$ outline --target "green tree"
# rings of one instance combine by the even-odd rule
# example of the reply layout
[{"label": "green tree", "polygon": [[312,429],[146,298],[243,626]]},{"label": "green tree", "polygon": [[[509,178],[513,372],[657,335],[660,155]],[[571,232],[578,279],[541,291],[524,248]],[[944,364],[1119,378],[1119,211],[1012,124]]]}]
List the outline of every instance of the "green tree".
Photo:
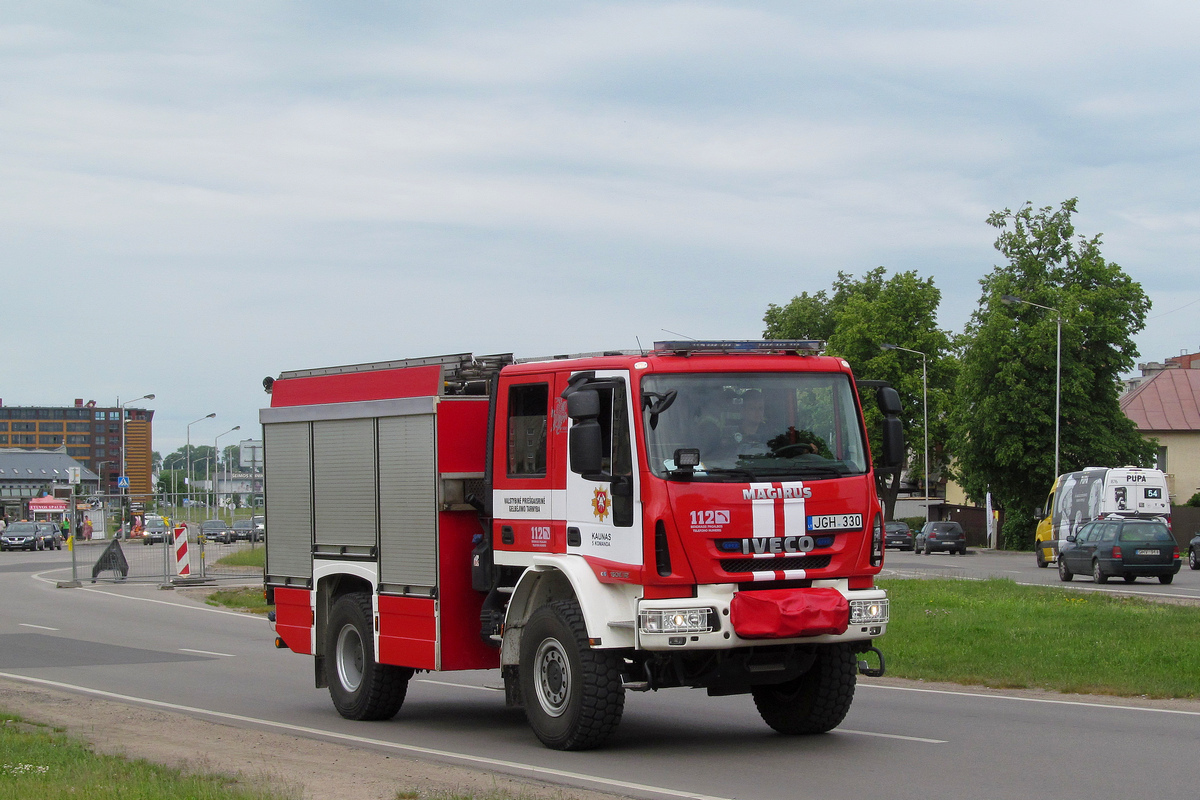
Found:
[{"label": "green tree", "polygon": [[[944,465],[948,428],[946,419],[956,372],[949,334],[937,328],[936,315],[941,296],[932,279],[921,279],[914,270],[888,276],[885,268],[879,266],[858,278],[840,271],[829,296],[824,290],[809,295],[806,291],[783,307],[770,305],[764,318],[766,338],[826,338],[828,354],[844,357],[851,365],[858,380],[884,380],[898,390],[904,411],[902,418],[909,452],[908,471],[919,482],[924,474],[924,397],[920,355],[880,348],[885,342],[927,355],[931,474],[935,476]],[[873,392],[863,392],[862,403],[871,442],[881,442],[882,421]],[[892,519],[900,477],[898,471],[881,484],[885,513]],[[876,445],[872,453],[877,466],[883,450]]]},{"label": "green tree", "polygon": [[182,495],[186,490],[183,480],[184,474],[183,468],[177,470],[167,469],[160,470],[156,490],[160,497],[166,497]]},{"label": "green tree", "polygon": [[1000,298],[1009,295],[1058,310],[1062,316],[1062,368],[1059,472],[1067,472],[1091,465],[1150,464],[1155,444],[1142,438],[1119,407],[1119,374],[1132,366],[1138,354],[1131,338],[1142,329],[1150,304],[1140,285],[1100,254],[1101,237],[1076,237],[1072,219],[1078,200],[1069,199],[1059,209],[1023,207],[990,214],[987,223],[1000,231],[994,246],[1008,260],[981,280],[982,296],[962,338],[961,367],[952,416],[955,476],[970,497],[980,503],[989,489],[1007,515],[1003,531],[1005,547],[1024,550],[1032,546],[1035,512],[1054,481],[1056,313],[1023,304],[1005,305]]}]

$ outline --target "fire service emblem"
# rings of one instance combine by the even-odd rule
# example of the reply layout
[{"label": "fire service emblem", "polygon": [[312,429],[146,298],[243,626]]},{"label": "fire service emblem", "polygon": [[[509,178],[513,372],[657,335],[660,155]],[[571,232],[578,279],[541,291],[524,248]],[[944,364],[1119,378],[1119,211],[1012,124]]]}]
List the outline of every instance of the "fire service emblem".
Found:
[{"label": "fire service emblem", "polygon": [[591,503],[594,515],[602,522],[605,521],[610,512],[610,498],[607,490],[599,488],[594,490],[594,495]]}]

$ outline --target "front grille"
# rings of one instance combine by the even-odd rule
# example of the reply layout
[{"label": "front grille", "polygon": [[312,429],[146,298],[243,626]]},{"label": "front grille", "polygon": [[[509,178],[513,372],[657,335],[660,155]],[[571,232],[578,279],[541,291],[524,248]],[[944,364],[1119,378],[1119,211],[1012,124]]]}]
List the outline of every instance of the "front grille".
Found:
[{"label": "front grille", "polygon": [[770,559],[724,559],[719,562],[723,571],[730,573],[753,572],[768,572],[786,570],[809,570],[822,569],[828,567],[832,557],[828,555],[793,557]]}]

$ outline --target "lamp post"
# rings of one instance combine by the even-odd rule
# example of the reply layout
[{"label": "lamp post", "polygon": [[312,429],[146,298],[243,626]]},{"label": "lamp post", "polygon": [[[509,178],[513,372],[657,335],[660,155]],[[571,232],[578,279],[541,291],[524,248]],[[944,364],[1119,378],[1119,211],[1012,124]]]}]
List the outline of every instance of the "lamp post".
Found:
[{"label": "lamp post", "polygon": [[220,453],[218,446],[219,439],[226,435],[234,432],[240,430],[240,424],[218,435],[214,439],[214,452],[213,475],[214,502],[219,505],[219,494],[217,490],[217,482],[218,468]]},{"label": "lamp post", "polygon": [[1061,360],[1062,350],[1061,343],[1062,315],[1060,309],[1039,304],[1011,295],[1003,295],[1000,300],[1007,305],[1024,304],[1054,312],[1056,316],[1056,376],[1054,470],[1052,479],[1056,479],[1059,474],[1060,432],[1061,376]]},{"label": "lamp post", "polygon": [[926,516],[926,522],[930,522],[929,461],[928,428],[927,366],[927,358],[926,353],[892,344],[881,344],[880,347],[886,350],[897,350],[920,355],[922,359],[923,411],[924,455],[924,481]]},{"label": "lamp post", "polygon": [[[117,398],[121,416],[121,476],[128,485],[126,454],[126,427],[127,417],[126,408],[129,404],[143,400],[155,400],[155,394],[149,393],[133,400],[123,403]],[[122,506],[123,513],[122,517],[124,522],[128,493],[128,486],[122,488],[123,501]]]},{"label": "lamp post", "polygon": [[103,537],[107,538],[107,508],[108,504],[107,491],[101,492],[100,487],[108,488],[104,484],[103,475],[104,477],[103,469],[106,464],[113,463],[110,459],[97,462],[97,472],[100,477],[98,484],[98,492],[101,496],[101,500],[100,505],[102,514],[100,531]]},{"label": "lamp post", "polygon": [[[213,412],[199,419],[187,424],[187,434],[186,461],[185,484],[186,488],[185,495],[185,505],[188,505],[187,501],[191,499],[190,482],[191,475],[190,462],[190,456],[191,452],[190,445],[190,427],[207,419],[215,418],[217,412]],[[190,509],[189,511],[189,521],[190,519]]]}]

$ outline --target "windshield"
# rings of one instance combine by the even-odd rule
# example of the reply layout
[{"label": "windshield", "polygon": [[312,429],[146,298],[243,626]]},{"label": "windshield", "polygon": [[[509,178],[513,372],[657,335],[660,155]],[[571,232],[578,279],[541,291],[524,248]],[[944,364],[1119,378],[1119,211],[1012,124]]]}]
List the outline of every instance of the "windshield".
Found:
[{"label": "windshield", "polygon": [[35,525],[32,523],[19,523],[12,523],[7,527],[5,532],[11,534],[27,534],[35,532]]},{"label": "windshield", "polygon": [[643,408],[650,409],[674,392],[675,398],[661,414],[643,413],[650,470],[657,476],[678,478],[686,474],[675,469],[674,454],[678,448],[695,448],[700,450],[700,465],[691,474],[691,479],[746,482],[830,478],[867,472],[866,449],[849,376],[833,373],[703,373],[649,375],[642,379]]},{"label": "windshield", "polygon": [[220,521],[213,521],[204,521],[201,526],[202,529],[223,529],[227,528],[226,522]]},{"label": "windshield", "polygon": [[1158,542],[1174,541],[1173,537],[1165,524],[1153,522],[1126,522],[1122,528],[1119,540],[1125,542]]}]

